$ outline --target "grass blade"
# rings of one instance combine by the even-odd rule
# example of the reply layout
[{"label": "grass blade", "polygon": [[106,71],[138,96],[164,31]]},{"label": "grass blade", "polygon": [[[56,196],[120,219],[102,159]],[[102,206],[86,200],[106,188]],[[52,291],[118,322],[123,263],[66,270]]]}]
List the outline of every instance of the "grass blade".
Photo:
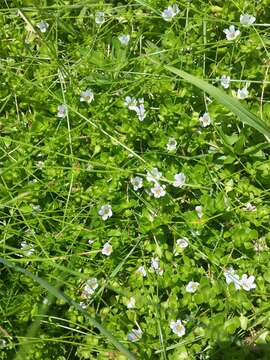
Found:
[{"label": "grass blade", "polygon": [[184,71],[168,65],[164,65],[165,69],[179,76],[188,82],[192,84],[206,92],[220,103],[226,107],[236,115],[237,115],[242,122],[252,127],[257,130],[261,133],[268,139],[270,138],[270,129],[269,125],[252,113],[236,99],[228,95],[222,90],[206,82],[206,81],[192,75]]},{"label": "grass blade", "polygon": [[24,274],[40,284],[43,287],[51,294],[57,298],[66,302],[75,307],[79,311],[88,319],[92,326],[96,327],[120,352],[124,355],[130,360],[136,360],[136,357],[131,353],[106,329],[94,318],[90,316],[84,309],[82,309],[80,305],[71,299],[63,293],[50,284],[45,280],[33,274],[29,271],[18,266],[8,260],[4,259],[5,258],[0,257],[0,263],[1,263],[8,267]]}]

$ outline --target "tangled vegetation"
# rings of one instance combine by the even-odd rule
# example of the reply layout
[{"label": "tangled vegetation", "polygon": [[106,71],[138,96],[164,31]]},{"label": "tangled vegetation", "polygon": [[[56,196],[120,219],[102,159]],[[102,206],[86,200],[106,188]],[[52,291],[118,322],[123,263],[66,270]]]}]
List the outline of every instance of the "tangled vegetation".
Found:
[{"label": "tangled vegetation", "polygon": [[0,141],[1,163],[0,172],[1,286],[0,359],[30,360],[139,359],[185,360],[210,359],[269,359],[270,321],[269,219],[270,201],[269,193],[270,179],[269,143],[270,135],[270,23],[269,0],[203,1],[181,1],[147,0],[94,2],[89,0],[2,0],[0,10],[1,56]]}]

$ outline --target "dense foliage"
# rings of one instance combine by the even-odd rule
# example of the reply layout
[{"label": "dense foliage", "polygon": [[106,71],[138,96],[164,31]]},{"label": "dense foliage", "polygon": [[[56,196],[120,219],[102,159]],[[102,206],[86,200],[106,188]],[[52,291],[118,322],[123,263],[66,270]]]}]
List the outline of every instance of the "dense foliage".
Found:
[{"label": "dense foliage", "polygon": [[[0,31],[2,43],[0,50],[1,82],[0,125],[1,257],[51,284],[55,290],[65,294],[80,306],[64,301],[28,275],[2,263],[0,282],[1,286],[0,359],[47,360],[126,359],[105,334],[96,329],[83,311],[92,316],[138,359],[268,359],[270,334],[269,203],[270,170],[268,138],[240,121],[232,112],[205,93],[164,68],[168,64],[204,79],[238,100],[266,123],[270,125],[269,36],[270,22],[269,1],[176,1],[178,6],[163,12],[171,3],[159,0],[94,2],[89,0],[13,0],[1,2]],[[240,23],[240,14],[251,14],[257,18],[251,25]],[[233,25],[241,32],[230,40],[224,31]],[[228,84],[221,81],[223,74],[230,77]]]}]

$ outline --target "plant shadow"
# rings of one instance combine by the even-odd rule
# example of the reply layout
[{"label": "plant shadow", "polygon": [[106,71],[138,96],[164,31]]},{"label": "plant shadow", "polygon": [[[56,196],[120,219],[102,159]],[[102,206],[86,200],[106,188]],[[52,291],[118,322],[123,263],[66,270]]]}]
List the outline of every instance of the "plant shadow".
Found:
[{"label": "plant shadow", "polygon": [[229,342],[220,342],[215,344],[211,352],[209,359],[214,360],[270,360],[270,344],[258,344],[260,345],[254,344],[243,343],[239,344],[227,341]]}]

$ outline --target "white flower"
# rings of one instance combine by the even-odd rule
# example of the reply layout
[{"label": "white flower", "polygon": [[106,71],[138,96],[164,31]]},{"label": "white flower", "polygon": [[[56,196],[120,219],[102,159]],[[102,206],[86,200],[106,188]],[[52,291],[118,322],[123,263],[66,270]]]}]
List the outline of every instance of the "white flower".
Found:
[{"label": "white flower", "polygon": [[182,173],[175,174],[174,176],[174,180],[173,185],[174,187],[178,187],[180,188],[184,186],[186,179],[186,178],[185,174],[181,172]]},{"label": "white flower", "polygon": [[256,284],[254,283],[255,277],[253,276],[249,276],[249,278],[247,274],[243,274],[240,282],[241,285],[244,290],[249,291],[252,289],[256,288]]},{"label": "white flower", "polygon": [[0,348],[4,347],[8,344],[7,343],[4,339],[0,339]]},{"label": "white flower", "polygon": [[181,238],[176,240],[177,246],[181,247],[183,249],[187,247],[188,247],[189,243],[188,245],[188,239],[185,237]]},{"label": "white flower", "polygon": [[188,244],[188,239],[185,237],[181,238],[180,238],[176,240],[176,247],[174,251],[174,255],[176,256],[179,255],[178,250],[180,249],[182,250],[188,247],[189,243]]},{"label": "white flower", "polygon": [[42,33],[45,33],[47,30],[49,26],[50,25],[46,22],[42,20],[43,21],[40,21],[37,25],[37,26]]},{"label": "white flower", "polygon": [[243,89],[238,89],[237,92],[237,98],[242,100],[247,98],[249,95],[249,90],[248,92],[247,88],[241,88]]},{"label": "white flower", "polygon": [[245,210],[251,212],[257,211],[255,210],[257,209],[256,206],[252,205],[251,203],[247,203],[245,206]]},{"label": "white flower", "polygon": [[207,112],[202,115],[204,116],[200,116],[199,119],[200,124],[202,127],[206,127],[210,125],[211,123],[211,119],[208,113]]},{"label": "white flower", "polygon": [[46,297],[44,298],[42,303],[45,305],[49,305],[50,303],[49,299]]},{"label": "white flower", "polygon": [[91,246],[94,242],[94,240],[90,239],[88,241],[89,246],[90,244]]},{"label": "white flower", "polygon": [[197,282],[190,281],[186,287],[186,291],[190,293],[195,293],[197,290],[200,284]]},{"label": "white flower", "polygon": [[249,26],[253,24],[256,20],[256,17],[252,16],[254,15],[243,14],[241,15],[240,16],[240,22],[242,25]]},{"label": "white flower", "polygon": [[57,117],[62,118],[64,118],[67,114],[67,106],[64,104],[60,104],[62,105],[58,105],[57,110]]},{"label": "white flower", "polygon": [[268,248],[267,243],[266,245],[265,237],[262,237],[255,242],[254,243],[254,251],[259,252],[266,251]]},{"label": "white flower", "polygon": [[128,333],[127,337],[129,341],[134,342],[135,342],[141,339],[142,335],[142,331],[139,327],[138,329],[132,329],[130,333]]},{"label": "white flower", "polygon": [[94,94],[92,90],[90,89],[85,90],[87,91],[82,91],[80,95],[80,102],[87,102],[88,104],[92,102],[94,99]]},{"label": "white flower", "polygon": [[163,173],[159,172],[157,168],[155,167],[151,169],[152,170],[147,172],[147,176],[146,176],[148,181],[150,182],[157,183],[160,178],[161,178],[162,174]]},{"label": "white flower", "polygon": [[93,170],[93,165],[89,163],[86,165],[86,170],[89,171]]},{"label": "white flower", "polygon": [[136,111],[134,110],[137,109],[137,102],[136,98],[128,96],[126,96],[124,103],[126,107],[127,105],[128,109]]},{"label": "white flower", "polygon": [[39,212],[42,210],[41,206],[39,205],[30,204],[30,205],[34,211]]},{"label": "white flower", "polygon": [[152,258],[151,261],[151,268],[155,269],[153,270],[158,270],[159,268],[159,258],[155,257],[157,258]]},{"label": "white flower", "polygon": [[225,270],[224,273],[225,278],[228,285],[232,283],[236,286],[235,287],[237,290],[241,288],[241,284],[239,279],[239,275],[236,274],[234,269],[231,266],[230,268]]},{"label": "white flower", "polygon": [[110,256],[113,250],[112,245],[111,247],[110,243],[106,242],[103,247],[101,251],[103,255]]},{"label": "white flower", "polygon": [[202,206],[196,206],[195,209],[196,213],[197,211],[197,215],[200,219],[201,217],[202,219],[203,215],[202,209],[203,210]]},{"label": "white flower", "polygon": [[86,309],[88,305],[84,302],[83,301],[78,304],[80,305],[82,309]]},{"label": "white flower", "polygon": [[144,266],[140,266],[136,271],[136,273],[137,273],[143,276],[144,277],[146,277],[147,274]]},{"label": "white flower", "polygon": [[135,304],[136,302],[134,297],[131,297],[129,300],[128,305],[127,303],[127,308],[130,309],[135,307]]},{"label": "white flower", "polygon": [[180,337],[184,335],[185,333],[185,329],[184,325],[183,325],[181,320],[177,319],[179,320],[174,321],[170,321],[170,328],[172,329],[173,333],[174,333]]},{"label": "white flower", "polygon": [[170,6],[163,11],[161,15],[165,21],[171,21],[173,18],[174,17],[179,13],[179,9],[177,4],[173,4],[175,5]]},{"label": "white flower", "polygon": [[95,20],[96,24],[100,25],[104,23],[105,22],[104,13],[105,12],[99,11],[97,12],[96,12],[95,16]]},{"label": "white flower", "polygon": [[132,185],[133,185],[134,190],[136,191],[141,188],[143,187],[143,179],[141,177],[137,176],[133,178],[130,179],[132,180],[130,180]]},{"label": "white flower", "polygon": [[230,84],[230,76],[222,75],[220,79],[221,84],[225,89],[229,88]]},{"label": "white flower", "polygon": [[118,38],[121,44],[126,46],[126,44],[127,46],[130,40],[130,35],[121,35],[119,36],[118,37]]},{"label": "white flower", "polygon": [[23,257],[23,256],[27,257],[32,255],[35,251],[34,245],[26,242],[27,241],[22,241],[20,245],[20,247],[22,254],[17,254],[18,256]]},{"label": "white flower", "polygon": [[235,26],[234,25],[230,25],[228,29],[224,29],[224,31],[223,31],[226,35],[227,40],[233,40],[237,38],[240,34],[240,31],[235,29]]},{"label": "white flower", "polygon": [[133,97],[127,96],[125,99],[124,103],[128,108],[129,109],[135,111],[140,121],[143,121],[145,118],[146,117],[144,105],[144,99],[142,98],[138,100],[137,99]]},{"label": "white flower", "polygon": [[103,205],[99,211],[98,212],[99,215],[103,217],[101,218],[104,220],[106,220],[112,216],[113,214],[112,210],[111,205]]},{"label": "white flower", "polygon": [[44,162],[40,160],[36,162],[36,167],[41,170],[41,168],[42,170],[44,166]]},{"label": "white flower", "polygon": [[151,192],[152,192],[155,198],[159,198],[165,196],[166,192],[165,189],[165,185],[161,185],[157,183],[154,185],[155,186],[151,188]]},{"label": "white flower", "polygon": [[146,117],[144,105],[144,99],[142,98],[140,99],[139,100],[139,105],[134,109],[140,121],[143,121],[145,118]]},{"label": "white flower", "polygon": [[97,289],[99,285],[97,279],[98,278],[93,277],[89,279],[88,279],[85,284],[83,291],[83,295],[87,297],[88,296],[94,293],[96,289]]},{"label": "white flower", "polygon": [[177,142],[174,138],[169,138],[168,142],[166,146],[167,146],[167,150],[169,151],[173,151],[176,150]]},{"label": "white flower", "polygon": [[154,257],[156,258],[152,258],[151,261],[151,267],[157,274],[162,275],[163,275],[163,271],[164,272],[162,268],[160,268],[160,262],[158,257]]}]

